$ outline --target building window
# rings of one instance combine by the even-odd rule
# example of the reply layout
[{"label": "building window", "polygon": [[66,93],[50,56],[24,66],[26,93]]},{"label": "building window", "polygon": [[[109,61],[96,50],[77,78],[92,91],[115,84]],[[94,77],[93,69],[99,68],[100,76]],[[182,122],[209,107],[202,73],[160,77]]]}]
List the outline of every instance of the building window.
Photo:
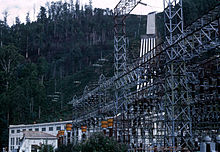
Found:
[{"label": "building window", "polygon": [[32,131],[32,129],[29,129],[29,131]]},{"label": "building window", "polygon": [[11,150],[14,150],[14,146],[11,146]]},{"label": "building window", "polygon": [[61,126],[57,126],[56,129],[57,130],[61,130]]},{"label": "building window", "polygon": [[20,145],[20,138],[16,138],[16,145]]},{"label": "building window", "polygon": [[35,131],[39,131],[39,128],[35,128]]},{"label": "building window", "polygon": [[46,128],[42,128],[42,131],[46,131]]},{"label": "building window", "polygon": [[17,133],[20,133],[20,130],[17,130]]},{"label": "building window", "polygon": [[23,129],[23,131],[26,131],[26,129]]},{"label": "building window", "polygon": [[15,131],[13,130],[11,130],[12,135]]},{"label": "building window", "polygon": [[53,131],[53,127],[49,127],[49,131]]},{"label": "building window", "polygon": [[16,139],[12,138],[11,139],[11,145],[14,145],[15,143],[14,139],[15,140]]}]

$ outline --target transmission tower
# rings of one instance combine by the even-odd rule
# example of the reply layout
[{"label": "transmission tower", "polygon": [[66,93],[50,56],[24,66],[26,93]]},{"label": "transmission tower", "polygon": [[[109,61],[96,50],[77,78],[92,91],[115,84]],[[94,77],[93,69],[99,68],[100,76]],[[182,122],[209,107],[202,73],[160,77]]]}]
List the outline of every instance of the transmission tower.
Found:
[{"label": "transmission tower", "polygon": [[[127,63],[127,43],[126,30],[125,21],[127,16],[138,4],[141,0],[135,1],[137,0],[128,0],[130,1],[124,0],[120,0],[120,1],[114,9],[114,75],[117,80],[121,75],[126,73]],[[120,89],[116,87],[115,90],[115,114],[116,116],[119,112],[118,111],[118,107],[120,106],[123,111],[127,111],[126,95],[128,90],[127,91],[126,87]],[[117,139],[117,127],[117,119],[116,117],[115,136]],[[122,103],[119,106],[119,97],[123,99]],[[121,119],[125,119],[128,117],[123,115],[122,113]],[[123,133],[125,137],[125,133],[123,131]],[[122,125],[120,126],[123,126],[123,122]]]},{"label": "transmission tower", "polygon": [[[189,88],[187,82],[187,70],[186,65],[182,57],[183,52],[182,52],[180,47],[176,46],[166,50],[166,69],[165,92],[165,147],[169,147],[174,151],[179,151],[180,149],[187,148],[190,150],[192,149],[192,144],[190,143],[192,136],[192,129],[190,111],[190,107]],[[167,46],[170,46],[183,37],[184,33],[183,24],[183,19],[182,0],[164,0],[165,29]],[[175,60],[176,57],[179,60]]]}]

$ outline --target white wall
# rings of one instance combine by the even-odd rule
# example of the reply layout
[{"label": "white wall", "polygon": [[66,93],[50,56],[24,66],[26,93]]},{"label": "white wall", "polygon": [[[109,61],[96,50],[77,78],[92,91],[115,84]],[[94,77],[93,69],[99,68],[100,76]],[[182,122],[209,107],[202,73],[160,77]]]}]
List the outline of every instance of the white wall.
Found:
[{"label": "white wall", "polygon": [[[29,131],[31,129],[32,131],[36,131],[34,130],[39,129],[41,132],[43,128],[46,128],[46,131],[43,131],[44,132],[52,135],[57,136],[59,130],[65,130],[65,127],[67,123],[72,123],[72,121],[62,121],[64,122],[60,122],[44,123],[39,124],[21,125],[10,125],[9,130],[9,152],[12,152],[12,148],[14,149],[18,149],[20,145],[20,143],[16,143],[16,139],[22,139],[23,137],[23,130]],[[51,132],[49,129],[51,126],[53,129]],[[59,127],[61,128],[56,128]],[[12,141],[13,143],[10,142]],[[14,134],[13,132],[14,130]]]},{"label": "white wall", "polygon": [[36,145],[41,146],[43,144],[47,145],[51,145],[55,148],[54,149],[58,148],[58,146],[57,139],[25,139],[23,144],[22,145],[20,150],[18,151],[21,152],[31,152],[31,149],[32,145]]}]

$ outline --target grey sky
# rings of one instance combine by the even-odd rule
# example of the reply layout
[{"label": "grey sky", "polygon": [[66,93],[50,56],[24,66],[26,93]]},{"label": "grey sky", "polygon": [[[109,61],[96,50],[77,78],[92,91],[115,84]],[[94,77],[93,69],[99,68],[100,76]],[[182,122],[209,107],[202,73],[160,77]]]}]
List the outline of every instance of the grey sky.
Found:
[{"label": "grey sky", "polygon": [[[8,11],[9,14],[8,19],[8,24],[11,25],[15,22],[15,17],[18,15],[22,23],[23,21],[24,23],[27,12],[29,12],[31,20],[34,20],[36,17],[38,13],[40,6],[46,6],[44,5],[48,2],[55,1],[61,1],[59,0],[0,0],[0,19],[3,20],[3,13],[5,10]],[[142,2],[146,3],[149,5],[148,7],[139,5],[133,12],[133,13],[145,15],[153,11],[162,11],[163,7],[163,0],[142,0]],[[99,8],[108,8],[113,9],[119,1],[120,0],[93,0],[93,6]],[[89,0],[80,0],[80,4],[84,5],[89,3]],[[34,15],[34,7],[36,11]],[[65,0],[68,2],[70,0]],[[75,3],[76,0],[74,0]]]}]

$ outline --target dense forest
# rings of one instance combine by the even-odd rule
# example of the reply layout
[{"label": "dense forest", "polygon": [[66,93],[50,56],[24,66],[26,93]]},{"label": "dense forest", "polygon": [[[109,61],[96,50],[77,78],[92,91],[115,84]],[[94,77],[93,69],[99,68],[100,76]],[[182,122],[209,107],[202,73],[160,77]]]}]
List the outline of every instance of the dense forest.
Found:
[{"label": "dense forest", "polygon": [[[30,21],[29,12],[26,16],[26,23],[21,23],[17,16],[15,24],[10,27],[7,23],[7,15],[5,15],[4,20],[0,22],[0,112],[0,146],[7,146],[8,136],[8,129],[9,124],[14,124],[55,121],[71,119],[71,106],[67,105],[74,95],[80,96],[83,90],[86,85],[93,85],[98,79],[99,75],[103,73],[107,77],[111,77],[113,73],[113,12],[109,9],[100,9],[94,8],[90,5],[82,6],[72,0],[68,3],[58,2],[47,3],[46,7],[41,7],[36,21]],[[146,21],[146,17],[138,15],[130,15],[127,21],[127,25],[129,41],[129,54],[130,62],[138,56],[139,43],[140,35],[145,33]],[[194,20],[218,3],[218,0],[184,0],[184,17],[185,25],[189,25]],[[163,22],[163,12],[157,15],[158,22]],[[159,36],[163,35],[163,24],[159,24],[158,28],[160,32]]]}]

